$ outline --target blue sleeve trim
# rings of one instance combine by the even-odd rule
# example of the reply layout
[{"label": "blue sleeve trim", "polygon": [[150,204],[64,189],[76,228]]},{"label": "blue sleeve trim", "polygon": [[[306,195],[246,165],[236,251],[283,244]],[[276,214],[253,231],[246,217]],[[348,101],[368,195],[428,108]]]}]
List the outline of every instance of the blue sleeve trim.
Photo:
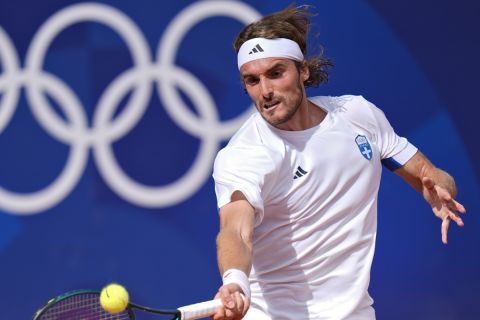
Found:
[{"label": "blue sleeve trim", "polygon": [[403,165],[398,162],[393,158],[387,158],[381,160],[383,166],[384,166],[391,171],[394,171],[399,168],[403,166]]}]

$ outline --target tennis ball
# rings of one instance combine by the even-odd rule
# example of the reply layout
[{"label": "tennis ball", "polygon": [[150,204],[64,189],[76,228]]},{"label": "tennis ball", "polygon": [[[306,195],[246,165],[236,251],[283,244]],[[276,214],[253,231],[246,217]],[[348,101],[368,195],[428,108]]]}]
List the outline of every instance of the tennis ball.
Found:
[{"label": "tennis ball", "polygon": [[100,295],[100,303],[104,310],[109,313],[114,314],[119,313],[125,310],[129,302],[129,297],[128,293],[124,287],[118,284],[112,283],[103,288]]}]

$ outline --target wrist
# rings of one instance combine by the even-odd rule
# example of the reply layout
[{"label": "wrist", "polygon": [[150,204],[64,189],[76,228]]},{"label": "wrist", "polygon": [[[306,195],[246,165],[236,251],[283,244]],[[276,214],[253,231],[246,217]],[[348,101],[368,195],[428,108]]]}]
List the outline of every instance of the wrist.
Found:
[{"label": "wrist", "polygon": [[233,283],[238,285],[241,289],[242,290],[244,295],[249,299],[250,299],[251,293],[250,288],[250,284],[247,275],[242,271],[238,269],[229,269],[224,272],[224,273],[222,277],[223,283],[225,285]]}]

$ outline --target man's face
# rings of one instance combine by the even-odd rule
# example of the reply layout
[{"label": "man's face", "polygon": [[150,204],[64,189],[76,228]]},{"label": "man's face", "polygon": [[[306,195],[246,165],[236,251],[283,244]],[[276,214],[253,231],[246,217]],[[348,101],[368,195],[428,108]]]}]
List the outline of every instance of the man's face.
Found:
[{"label": "man's face", "polygon": [[255,104],[257,109],[265,120],[273,126],[283,129],[289,129],[289,121],[293,119],[297,114],[297,110],[308,101],[304,99],[305,93],[303,82],[309,78],[308,68],[303,68],[299,71],[292,60],[283,58],[264,58],[249,62],[243,65],[240,70],[241,78],[248,93]]}]

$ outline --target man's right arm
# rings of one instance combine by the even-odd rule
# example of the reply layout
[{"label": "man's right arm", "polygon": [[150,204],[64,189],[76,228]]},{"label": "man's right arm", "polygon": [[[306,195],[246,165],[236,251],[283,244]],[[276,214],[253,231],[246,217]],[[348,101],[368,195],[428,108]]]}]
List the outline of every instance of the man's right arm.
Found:
[{"label": "man's right arm", "polygon": [[[224,307],[219,309],[213,317],[214,320],[225,319],[241,319],[245,314],[249,306],[249,297],[243,298],[241,294],[249,296],[244,287],[250,285],[245,281],[250,272],[252,263],[252,238],[255,219],[255,210],[242,193],[236,190],[232,195],[231,202],[223,206],[220,210],[220,231],[217,237],[217,254],[220,273],[224,276],[224,284],[219,290],[217,297],[222,299]],[[245,278],[241,283],[228,281],[229,273],[241,275],[240,279]]]}]

